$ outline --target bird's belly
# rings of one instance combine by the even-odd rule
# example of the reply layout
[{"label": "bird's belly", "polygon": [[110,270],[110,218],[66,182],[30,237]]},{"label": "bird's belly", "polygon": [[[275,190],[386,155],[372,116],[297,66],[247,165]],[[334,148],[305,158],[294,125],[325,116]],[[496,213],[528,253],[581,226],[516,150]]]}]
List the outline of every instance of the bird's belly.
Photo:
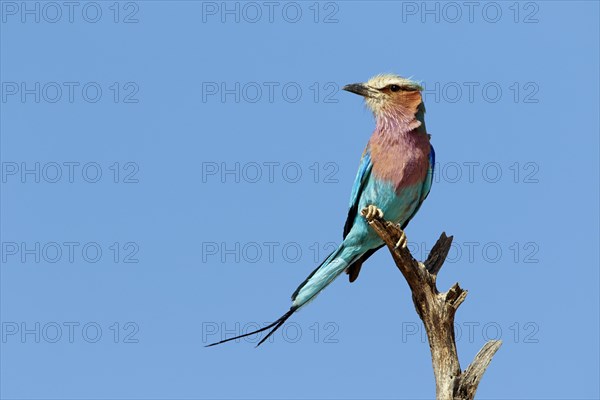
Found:
[{"label": "bird's belly", "polygon": [[360,210],[370,204],[374,205],[381,209],[384,213],[384,218],[389,221],[400,224],[404,223],[412,214],[418,204],[423,184],[419,183],[405,187],[397,191],[393,184],[376,180],[372,180],[361,197],[359,209]]},{"label": "bird's belly", "polygon": [[409,219],[415,210],[419,203],[420,198],[423,185],[420,183],[404,187],[397,191],[394,184],[383,181],[377,180],[371,180],[364,189],[359,203],[358,212],[353,227],[349,236],[353,236],[350,240],[366,244],[370,247],[375,247],[381,244],[381,240],[369,226],[360,212],[364,208],[369,205],[375,205],[383,211],[385,220],[402,225]]}]

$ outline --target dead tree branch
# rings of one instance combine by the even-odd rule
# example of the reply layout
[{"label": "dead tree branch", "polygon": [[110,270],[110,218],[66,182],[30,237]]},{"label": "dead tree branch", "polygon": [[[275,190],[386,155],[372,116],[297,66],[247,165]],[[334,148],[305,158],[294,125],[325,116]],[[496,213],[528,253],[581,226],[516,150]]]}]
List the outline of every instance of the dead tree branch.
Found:
[{"label": "dead tree branch", "polygon": [[[436,277],[444,262],[453,240],[443,232],[424,263],[415,260],[405,245],[396,246],[406,240],[403,231],[396,225],[376,216],[366,220],[385,243],[390,251],[397,266],[405,278],[410,288],[415,308],[425,327],[430,347],[436,384],[436,396],[438,400],[472,400],[482,377],[492,358],[501,345],[501,341],[493,340],[486,343],[466,370],[462,371],[460,366],[455,342],[454,319],[456,311],[468,293],[456,283],[446,292],[439,293],[436,286]],[[366,209],[361,212],[364,217],[368,215]]]}]

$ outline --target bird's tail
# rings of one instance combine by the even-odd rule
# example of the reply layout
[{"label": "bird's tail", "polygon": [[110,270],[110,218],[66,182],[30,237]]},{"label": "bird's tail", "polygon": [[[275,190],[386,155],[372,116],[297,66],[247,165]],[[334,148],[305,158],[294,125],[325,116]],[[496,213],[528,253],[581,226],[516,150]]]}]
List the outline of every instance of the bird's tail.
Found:
[{"label": "bird's tail", "polygon": [[365,252],[361,249],[353,246],[348,246],[342,243],[339,248],[329,255],[307,278],[296,290],[292,295],[293,307],[300,308],[312,300],[348,267]]},{"label": "bird's tail", "polygon": [[270,325],[254,331],[207,345],[206,347],[210,347],[265,331],[271,329],[265,337],[258,343],[256,347],[260,346],[263,343],[291,317],[298,309],[309,302],[347,268],[356,258],[361,256],[363,252],[346,247],[343,244],[328,256],[306,279],[296,290],[292,296],[293,303],[291,309]]},{"label": "bird's tail", "polygon": [[298,309],[292,306],[288,312],[287,312],[273,323],[267,326],[257,330],[251,332],[210,344],[204,347],[209,347],[213,346],[234,340],[262,332],[266,330],[271,329],[267,335],[258,343],[256,347],[260,346],[264,342],[278,329],[283,325],[286,320]]}]

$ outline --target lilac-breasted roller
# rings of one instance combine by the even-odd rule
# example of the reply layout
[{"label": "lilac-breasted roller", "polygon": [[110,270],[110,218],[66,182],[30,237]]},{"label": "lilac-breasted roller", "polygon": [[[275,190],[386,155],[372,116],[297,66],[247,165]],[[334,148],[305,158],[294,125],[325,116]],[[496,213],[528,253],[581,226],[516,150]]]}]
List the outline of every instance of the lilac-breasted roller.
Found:
[{"label": "lilac-breasted roller", "polygon": [[404,229],[429,193],[431,187],[435,160],[435,154],[426,130],[424,118],[425,110],[421,94],[422,87],[418,83],[396,75],[377,75],[365,83],[346,85],[343,89],[364,97],[367,105],[375,116],[376,126],[363,154],[351,193],[348,215],[343,234],[345,240],[307,278],[293,293],[291,308],[280,318],[264,328],[209,345],[215,345],[271,329],[269,333],[259,342],[258,346],[268,339],[292,314],[315,298],[319,293],[344,271],[348,272],[351,283],[356,279],[363,263],[384,244],[359,211],[365,209],[367,219],[377,215],[398,224]]}]

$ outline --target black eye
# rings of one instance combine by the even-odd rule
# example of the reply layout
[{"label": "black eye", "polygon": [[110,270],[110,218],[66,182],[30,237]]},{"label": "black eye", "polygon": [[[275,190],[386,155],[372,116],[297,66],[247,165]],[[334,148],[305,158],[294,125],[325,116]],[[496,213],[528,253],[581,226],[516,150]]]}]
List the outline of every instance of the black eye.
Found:
[{"label": "black eye", "polygon": [[392,92],[396,92],[400,91],[400,87],[397,85],[390,85],[390,89]]}]

